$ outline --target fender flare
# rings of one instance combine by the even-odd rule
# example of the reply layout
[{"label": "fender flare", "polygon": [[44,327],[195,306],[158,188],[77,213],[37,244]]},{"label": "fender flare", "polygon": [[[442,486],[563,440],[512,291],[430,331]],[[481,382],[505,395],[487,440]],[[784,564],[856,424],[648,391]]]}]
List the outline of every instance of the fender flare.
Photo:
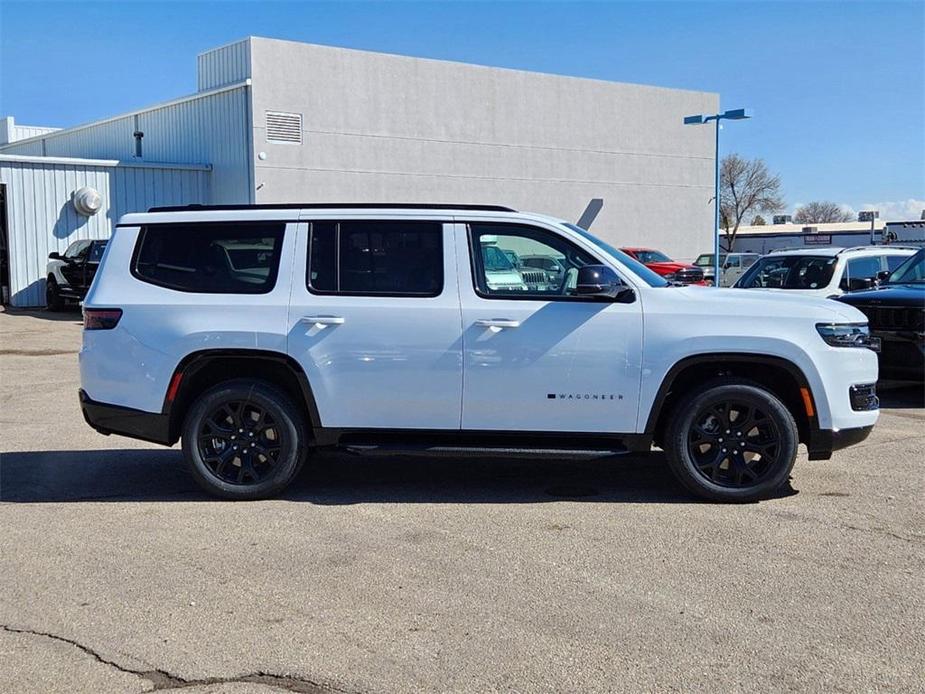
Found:
[{"label": "fender flare", "polygon": [[277,351],[246,348],[215,348],[192,352],[183,357],[173,372],[163,401],[162,412],[171,423],[171,437],[178,423],[173,422],[171,414],[175,402],[182,391],[183,385],[204,368],[217,361],[225,359],[251,359],[257,361],[268,362],[281,366],[291,373],[297,384],[303,400],[312,430],[317,432],[322,427],[320,416],[311,386],[303,369],[295,359],[288,355]]},{"label": "fender flare", "polygon": [[778,356],[763,354],[731,352],[727,353],[710,353],[698,354],[683,358],[671,366],[663,378],[649,412],[644,431],[645,435],[653,435],[668,395],[678,375],[688,368],[703,364],[722,363],[732,361],[769,365],[784,369],[793,377],[799,388],[806,388],[813,405],[813,415],[807,413],[810,429],[818,429],[818,420],[815,406],[817,401],[810,384],[802,369],[790,360]]}]

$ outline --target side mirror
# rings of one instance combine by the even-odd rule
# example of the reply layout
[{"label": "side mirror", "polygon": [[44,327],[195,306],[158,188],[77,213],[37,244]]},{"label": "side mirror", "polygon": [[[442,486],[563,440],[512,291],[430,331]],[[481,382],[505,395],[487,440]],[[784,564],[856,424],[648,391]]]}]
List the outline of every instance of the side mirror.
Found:
[{"label": "side mirror", "polygon": [[56,252],[53,252],[49,253],[48,258],[51,260],[60,260],[62,259],[60,253]]},{"label": "side mirror", "polygon": [[604,299],[628,304],[634,300],[635,294],[631,288],[622,282],[616,272],[608,266],[602,265],[589,265],[579,268],[575,292],[580,296]]},{"label": "side mirror", "polygon": [[883,270],[877,273],[877,281],[879,282],[886,281],[893,272],[889,270]]},{"label": "side mirror", "polygon": [[850,278],[847,283],[847,287],[848,291],[854,291],[868,289],[873,286],[873,280],[869,278]]}]

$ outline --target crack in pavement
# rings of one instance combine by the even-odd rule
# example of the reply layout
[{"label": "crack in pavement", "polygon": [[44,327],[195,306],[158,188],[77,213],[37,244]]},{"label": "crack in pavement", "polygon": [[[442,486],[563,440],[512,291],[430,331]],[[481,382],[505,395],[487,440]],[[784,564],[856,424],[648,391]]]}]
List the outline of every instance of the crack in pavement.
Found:
[{"label": "crack in pavement", "polygon": [[46,638],[71,645],[101,663],[124,673],[133,675],[149,681],[153,686],[153,691],[182,689],[191,687],[221,684],[244,683],[261,684],[300,694],[328,694],[333,691],[342,694],[353,694],[348,690],[290,675],[281,675],[262,671],[227,677],[214,677],[195,679],[186,679],[162,669],[140,670],[126,667],[104,657],[92,649],[75,640],[54,634],[30,629],[22,629],[6,625],[0,625],[0,629],[8,633],[20,634]]}]

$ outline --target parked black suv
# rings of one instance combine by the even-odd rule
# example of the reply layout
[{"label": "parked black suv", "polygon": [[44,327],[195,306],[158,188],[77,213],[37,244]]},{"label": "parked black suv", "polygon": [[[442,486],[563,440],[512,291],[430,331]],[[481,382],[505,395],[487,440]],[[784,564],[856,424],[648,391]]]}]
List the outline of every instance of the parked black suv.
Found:
[{"label": "parked black suv", "polygon": [[63,254],[56,252],[49,253],[46,274],[46,304],[48,309],[53,311],[62,309],[67,301],[82,301],[95,275],[108,240],[99,240],[85,239],[72,242]]},{"label": "parked black suv", "polygon": [[839,300],[858,308],[868,317],[871,334],[882,339],[882,348],[879,356],[880,378],[925,381],[925,249],[921,249],[882,280],[878,288],[864,291],[853,292],[840,296]]}]

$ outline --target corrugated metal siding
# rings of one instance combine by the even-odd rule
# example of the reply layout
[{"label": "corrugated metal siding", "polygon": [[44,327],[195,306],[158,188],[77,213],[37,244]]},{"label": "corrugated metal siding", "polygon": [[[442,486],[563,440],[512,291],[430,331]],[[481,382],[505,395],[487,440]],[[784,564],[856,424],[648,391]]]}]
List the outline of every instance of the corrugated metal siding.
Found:
[{"label": "corrugated metal siding", "polygon": [[[72,165],[35,163],[0,160],[0,182],[6,186],[10,260],[11,302],[14,306],[39,306],[44,304],[44,281],[48,253],[54,251],[63,252],[75,239],[108,238],[114,225],[122,214],[143,210],[155,206],[209,202],[209,171],[202,169],[178,169],[134,166]],[[99,191],[103,199],[104,210],[90,218],[78,215],[70,201],[73,190],[89,185]]]},{"label": "corrugated metal siding", "polygon": [[238,42],[214,49],[199,55],[197,59],[198,67],[198,90],[202,91],[242,81],[251,77],[251,65],[250,38]]},{"label": "corrugated metal siding", "polygon": [[133,161],[135,152],[135,120],[144,135],[142,142],[143,161],[212,165],[211,203],[251,203],[250,160],[247,87],[237,88],[117,118],[87,127],[53,133],[43,139],[45,146],[43,152],[42,141],[10,144],[0,148],[0,154],[73,157]]},{"label": "corrugated metal siding", "polygon": [[18,125],[14,125],[13,130],[10,134],[10,141],[22,140],[57,131],[60,128],[53,128],[36,126]]}]

